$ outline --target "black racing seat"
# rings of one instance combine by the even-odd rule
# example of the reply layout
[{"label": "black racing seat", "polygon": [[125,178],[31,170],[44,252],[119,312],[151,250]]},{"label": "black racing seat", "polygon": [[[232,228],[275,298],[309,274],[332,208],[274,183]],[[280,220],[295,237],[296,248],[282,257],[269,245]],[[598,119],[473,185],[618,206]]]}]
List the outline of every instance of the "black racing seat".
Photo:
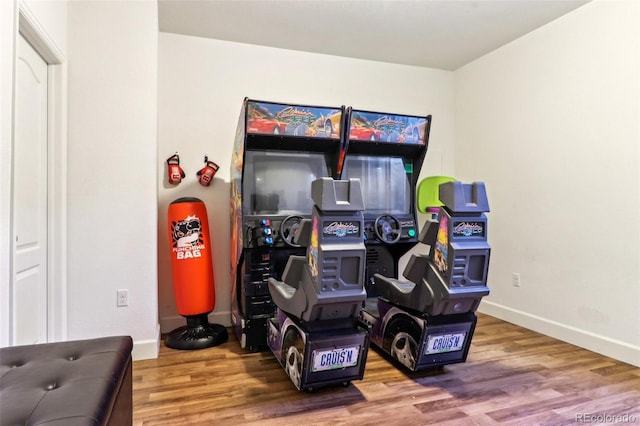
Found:
[{"label": "black racing seat", "polygon": [[355,179],[336,181],[330,178],[320,178],[312,183],[312,198],[315,204],[311,219],[302,221],[298,244],[307,245],[307,256],[290,256],[282,276],[282,282],[270,277],[268,284],[273,302],[283,311],[306,322],[325,320],[356,318],[366,297],[364,282],[365,255],[366,251],[363,239],[363,216],[364,204],[359,180]]},{"label": "black racing seat", "polygon": [[400,280],[375,274],[374,279],[379,295],[393,304],[421,313],[432,315],[443,315],[476,311],[483,296],[489,295],[489,289],[486,285],[490,252],[486,237],[487,219],[485,214],[489,209],[484,183],[464,184],[458,181],[440,184],[440,199],[445,205],[439,209],[438,221],[427,220],[419,236],[419,241],[430,246],[429,255],[419,254],[412,255],[403,273],[406,280]]}]

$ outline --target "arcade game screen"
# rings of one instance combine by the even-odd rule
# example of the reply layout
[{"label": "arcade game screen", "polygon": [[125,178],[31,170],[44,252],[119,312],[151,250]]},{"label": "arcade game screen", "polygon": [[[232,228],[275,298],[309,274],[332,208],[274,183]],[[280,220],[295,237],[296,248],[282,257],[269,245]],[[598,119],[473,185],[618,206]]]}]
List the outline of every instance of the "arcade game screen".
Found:
[{"label": "arcade game screen", "polygon": [[303,214],[311,214],[313,205],[311,197],[311,183],[318,178],[329,176],[325,155],[321,153],[303,152],[288,153],[263,150],[264,151],[247,151],[245,159],[245,174],[243,178],[243,192],[250,196],[250,203],[245,204],[245,214],[252,215],[276,214],[280,215]]},{"label": "arcade game screen", "polygon": [[342,179],[360,178],[366,212],[370,214],[411,214],[410,206],[411,200],[409,178],[402,158],[396,157],[382,157],[358,155],[346,158]]}]

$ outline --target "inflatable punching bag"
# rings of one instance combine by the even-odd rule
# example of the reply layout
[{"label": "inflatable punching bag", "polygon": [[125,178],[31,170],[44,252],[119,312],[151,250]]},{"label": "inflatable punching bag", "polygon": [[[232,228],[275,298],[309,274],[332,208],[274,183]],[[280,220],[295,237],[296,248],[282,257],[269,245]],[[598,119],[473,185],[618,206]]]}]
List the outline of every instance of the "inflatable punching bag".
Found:
[{"label": "inflatable punching bag", "polygon": [[166,344],[170,348],[190,350],[211,347],[224,342],[229,338],[225,326],[214,324],[209,324],[207,315],[215,308],[215,289],[209,229],[206,208],[203,202],[198,198],[186,197],[177,199],[170,204],[168,209],[169,239],[171,247],[171,264],[175,298],[178,313],[186,318],[188,324],[172,331],[167,335]]}]

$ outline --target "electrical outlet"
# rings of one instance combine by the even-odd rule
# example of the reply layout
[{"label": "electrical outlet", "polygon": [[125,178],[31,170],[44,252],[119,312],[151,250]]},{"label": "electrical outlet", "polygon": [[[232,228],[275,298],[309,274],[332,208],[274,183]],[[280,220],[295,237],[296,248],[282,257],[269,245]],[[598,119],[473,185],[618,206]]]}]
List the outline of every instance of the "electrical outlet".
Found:
[{"label": "electrical outlet", "polygon": [[129,298],[128,289],[121,289],[117,290],[117,306],[120,307],[128,306],[128,302]]},{"label": "electrical outlet", "polygon": [[512,282],[513,286],[518,287],[520,287],[521,282],[521,278],[520,273],[513,273],[512,278]]}]

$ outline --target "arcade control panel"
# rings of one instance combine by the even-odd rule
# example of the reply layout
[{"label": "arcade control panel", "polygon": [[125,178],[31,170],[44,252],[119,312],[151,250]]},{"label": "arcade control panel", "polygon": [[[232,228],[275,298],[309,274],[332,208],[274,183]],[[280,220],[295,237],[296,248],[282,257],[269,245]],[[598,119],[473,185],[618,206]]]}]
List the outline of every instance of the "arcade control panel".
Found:
[{"label": "arcade control panel", "polygon": [[245,229],[245,247],[250,248],[263,248],[267,247],[282,248],[295,248],[300,247],[293,244],[287,243],[284,239],[292,239],[295,227],[297,227],[305,217],[296,215],[283,217],[278,216],[274,217],[251,216],[246,217],[244,225]]},{"label": "arcade control panel", "polygon": [[[404,242],[404,243],[417,241],[418,233],[418,228],[413,217],[409,216],[410,217],[390,216],[398,222],[390,224],[391,228],[386,232],[392,232],[391,241],[385,240],[385,232],[380,230],[380,218],[386,215],[384,215],[376,218],[365,218],[364,227],[364,237],[366,242],[370,242],[379,241],[387,243]],[[399,228],[399,237],[394,235]],[[376,227],[378,227],[378,232],[376,232]]]},{"label": "arcade control panel", "polygon": [[266,246],[269,247],[274,245],[275,239],[275,233],[270,219],[266,218],[260,218],[253,220],[248,220],[246,224],[247,232],[247,247],[262,247]]},{"label": "arcade control panel", "polygon": [[250,217],[245,222],[245,261],[242,267],[242,271],[245,283],[242,287],[242,307],[244,312],[249,318],[267,316],[272,316],[275,311],[268,288],[268,278],[274,278],[280,280],[288,259],[292,255],[304,255],[307,249],[303,247],[295,247],[285,242],[281,235],[280,228],[285,218]]},{"label": "arcade control panel", "polygon": [[[401,216],[382,215],[375,218],[365,218],[364,227],[364,241],[374,242],[377,239],[387,243],[391,243],[399,241],[406,242],[417,241],[418,229],[416,222],[412,216],[405,217]],[[288,244],[282,234],[281,229],[284,223],[289,218],[273,218],[257,217],[245,220],[246,237],[245,246],[249,248],[269,248],[271,247],[278,248],[286,247],[293,248],[297,246]],[[386,234],[391,234],[392,241],[388,241],[384,239]]]}]

